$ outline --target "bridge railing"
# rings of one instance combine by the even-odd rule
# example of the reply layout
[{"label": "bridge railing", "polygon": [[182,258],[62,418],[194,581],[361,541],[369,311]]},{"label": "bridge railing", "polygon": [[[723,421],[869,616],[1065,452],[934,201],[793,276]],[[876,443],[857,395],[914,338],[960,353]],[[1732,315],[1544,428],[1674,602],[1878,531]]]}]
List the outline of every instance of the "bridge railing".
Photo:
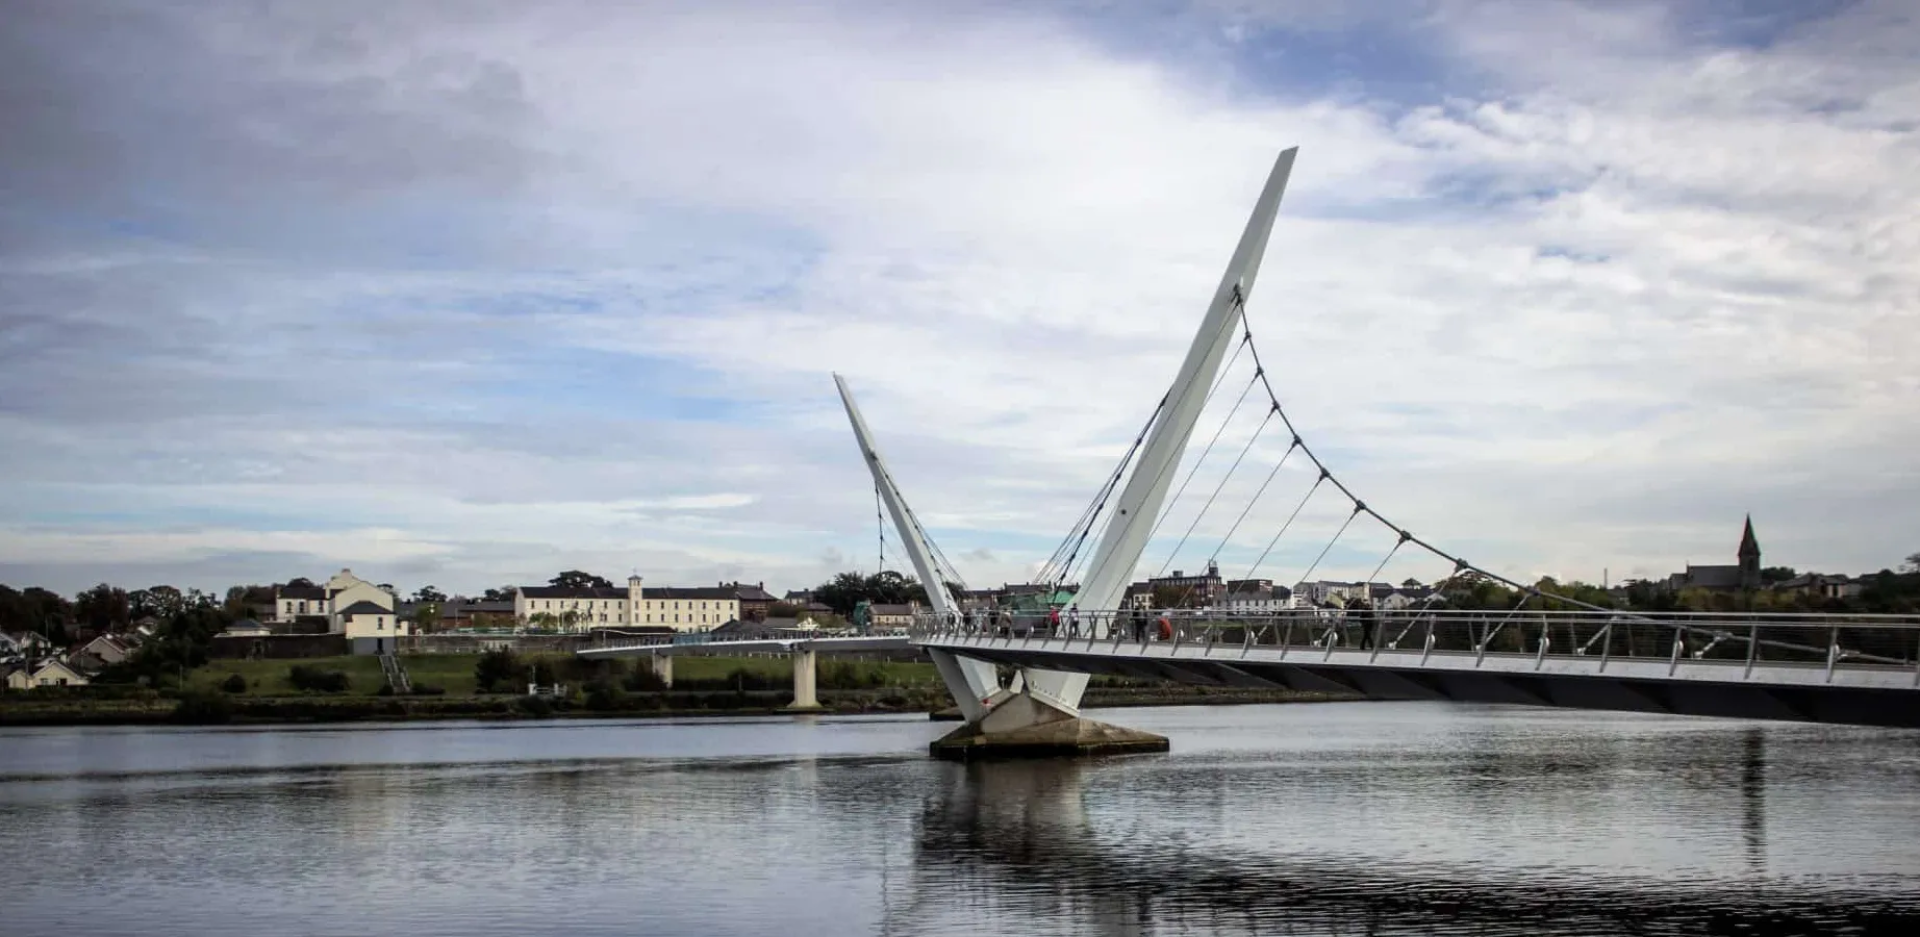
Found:
[{"label": "bridge railing", "polygon": [[608,650],[668,646],[724,646],[730,644],[778,642],[804,642],[835,638],[867,638],[911,636],[912,629],[874,629],[864,634],[847,632],[799,631],[786,632],[779,631],[757,634],[717,634],[710,632],[688,632],[673,634],[623,634],[617,631],[605,630],[598,632],[600,638],[586,650]]},{"label": "bridge railing", "polygon": [[1726,662],[1745,665],[1789,663],[1823,667],[1908,667],[1920,678],[1920,616],[1780,613],[1631,612],[1423,609],[1299,609],[1253,612],[1214,609],[1149,611],[1083,611],[1054,618],[1046,613],[979,615],[947,620],[923,613],[913,626],[916,639],[959,638],[991,644],[1002,642],[1029,646],[1195,644],[1236,647],[1416,651],[1425,659],[1433,655],[1629,658]]}]

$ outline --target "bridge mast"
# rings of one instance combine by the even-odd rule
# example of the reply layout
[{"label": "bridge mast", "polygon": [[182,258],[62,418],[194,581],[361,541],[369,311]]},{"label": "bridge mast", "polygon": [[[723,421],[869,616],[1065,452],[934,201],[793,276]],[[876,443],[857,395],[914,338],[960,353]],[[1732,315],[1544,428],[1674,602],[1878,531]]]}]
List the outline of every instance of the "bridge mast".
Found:
[{"label": "bridge mast", "polygon": [[[1240,307],[1251,294],[1297,151],[1296,147],[1281,151],[1144,446],[1074,600],[1078,607],[1092,612],[1118,608],[1175,475],[1180,460],[1235,331]],[[1028,669],[1027,682],[1033,694],[1074,712],[1087,682],[1087,675]]]},{"label": "bridge mast", "polygon": [[[930,548],[904,497],[894,484],[844,379],[836,373],[834,379],[865,461],[935,613],[944,621],[950,614],[958,614]],[[968,721],[977,720],[987,711],[991,697],[1003,693],[993,664],[975,659],[958,657],[942,651],[929,651],[944,680],[953,691],[963,715]]]}]

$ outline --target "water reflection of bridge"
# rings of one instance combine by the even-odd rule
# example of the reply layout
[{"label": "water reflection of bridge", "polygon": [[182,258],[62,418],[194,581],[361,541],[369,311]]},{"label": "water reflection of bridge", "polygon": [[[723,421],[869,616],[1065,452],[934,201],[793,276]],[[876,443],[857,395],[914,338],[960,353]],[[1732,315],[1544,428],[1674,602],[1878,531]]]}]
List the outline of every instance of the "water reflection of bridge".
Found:
[{"label": "water reflection of bridge", "polygon": [[[1911,932],[1920,920],[1896,898],[1834,893],[1765,877],[1765,733],[1758,728],[1722,738],[1741,752],[1735,788],[1749,877],[1738,880],[1675,877],[1664,879],[1591,875],[1569,870],[1429,863],[1335,854],[1239,855],[1207,840],[1162,836],[1116,815],[1099,816],[1110,786],[1161,784],[1142,771],[1113,776],[1114,766],[1064,760],[956,766],[945,794],[925,804],[920,818],[911,880],[889,910],[901,922],[918,919],[913,895],[941,888],[943,904],[970,901],[1000,917],[1041,921],[1034,931],[1140,935],[1157,933],[1550,935],[1555,934],[1772,934]],[[1260,803],[1231,803],[1217,791],[1192,791],[1197,811],[1259,809]]]}]

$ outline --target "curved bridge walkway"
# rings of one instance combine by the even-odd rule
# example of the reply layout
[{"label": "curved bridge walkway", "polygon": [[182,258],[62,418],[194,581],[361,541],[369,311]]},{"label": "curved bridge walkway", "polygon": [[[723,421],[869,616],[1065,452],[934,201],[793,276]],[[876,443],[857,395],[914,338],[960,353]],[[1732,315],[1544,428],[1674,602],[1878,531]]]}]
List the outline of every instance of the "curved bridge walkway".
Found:
[{"label": "curved bridge walkway", "polygon": [[1920,728],[1920,617],[1556,612],[1379,611],[1362,618],[1305,610],[1249,615],[1201,611],[1173,612],[1162,627],[1160,613],[1081,614],[1052,627],[1042,619],[993,628],[925,616],[912,631],[915,646],[991,663],[1069,672],[1164,679],[1193,684],[1283,688],[1358,694],[1369,698],[1444,700]]}]

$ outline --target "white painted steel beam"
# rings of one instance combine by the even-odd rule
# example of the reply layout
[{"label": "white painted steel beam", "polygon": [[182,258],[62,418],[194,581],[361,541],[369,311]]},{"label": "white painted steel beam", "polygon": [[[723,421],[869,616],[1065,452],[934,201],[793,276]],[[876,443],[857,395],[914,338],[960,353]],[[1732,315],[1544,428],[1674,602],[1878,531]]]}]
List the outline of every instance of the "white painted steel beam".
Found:
[{"label": "white painted steel beam", "polygon": [[[1233,340],[1240,307],[1251,294],[1297,151],[1297,147],[1280,152],[1211,302],[1129,478],[1113,508],[1115,512],[1093,556],[1074,603],[1082,609],[1118,609],[1160,511],[1213,381]],[[1057,707],[1075,713],[1088,680],[1085,674],[1029,670],[1026,676],[1031,693]]]},{"label": "white painted steel beam", "polygon": [[[897,489],[844,379],[836,373],[834,379],[862,453],[901,541],[927,594],[934,612],[944,621],[958,613],[945,587],[945,582],[901,492]],[[988,701],[1001,690],[996,669],[989,663],[972,659],[938,655],[933,660],[966,719],[978,720],[989,708]]]}]

